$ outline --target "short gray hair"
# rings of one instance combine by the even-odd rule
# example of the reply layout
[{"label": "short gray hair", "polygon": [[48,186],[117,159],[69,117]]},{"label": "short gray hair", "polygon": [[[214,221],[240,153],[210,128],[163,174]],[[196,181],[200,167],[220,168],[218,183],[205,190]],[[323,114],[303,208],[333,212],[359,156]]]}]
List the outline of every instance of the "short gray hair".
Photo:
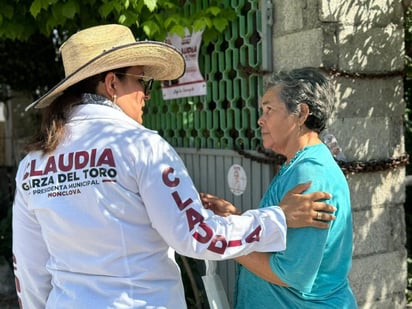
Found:
[{"label": "short gray hair", "polygon": [[306,67],[287,71],[282,71],[273,75],[271,80],[266,84],[266,91],[273,87],[280,86],[280,98],[285,104],[290,113],[300,113],[300,103],[305,103],[309,106],[310,113],[304,125],[308,128],[319,133],[325,129],[327,121],[331,115],[334,103],[335,94],[333,86],[328,77],[317,68],[309,67]]}]

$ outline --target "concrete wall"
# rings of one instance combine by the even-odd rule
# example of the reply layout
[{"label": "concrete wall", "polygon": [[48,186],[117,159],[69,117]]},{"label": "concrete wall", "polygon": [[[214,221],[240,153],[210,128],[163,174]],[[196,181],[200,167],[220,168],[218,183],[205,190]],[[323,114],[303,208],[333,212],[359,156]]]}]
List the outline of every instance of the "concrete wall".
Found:
[{"label": "concrete wall", "polygon": [[[337,107],[328,131],[336,136],[340,145],[349,161],[366,161],[396,158],[404,153],[404,147],[402,119],[405,107],[403,100],[403,82],[402,78],[404,46],[403,9],[401,1],[385,0],[355,1],[341,0],[273,0],[274,21],[272,41],[273,45],[273,65],[275,70],[307,66],[323,67],[335,74],[337,94]],[[405,197],[405,189],[404,184],[405,172],[402,168],[348,175],[351,190],[354,221],[354,257],[352,271],[350,277],[352,286],[360,308],[404,308],[406,304],[405,295],[407,272],[405,244],[406,240],[403,204]]]}]

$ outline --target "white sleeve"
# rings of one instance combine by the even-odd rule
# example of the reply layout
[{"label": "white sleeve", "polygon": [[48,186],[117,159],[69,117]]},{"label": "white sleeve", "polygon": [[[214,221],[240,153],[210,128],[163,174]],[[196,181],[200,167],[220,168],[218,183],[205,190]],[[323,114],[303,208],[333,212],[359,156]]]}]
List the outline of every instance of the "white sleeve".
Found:
[{"label": "white sleeve", "polygon": [[16,193],[13,208],[12,226],[13,234],[13,249],[14,271],[16,282],[16,288],[21,308],[40,309],[44,309],[51,287],[51,277],[46,268],[46,264],[49,258],[48,251],[42,237],[40,227],[34,215],[28,208],[25,199],[25,193],[18,179],[22,179],[22,175],[18,172],[16,178],[17,182],[16,187]]},{"label": "white sleeve", "polygon": [[232,258],[249,253],[253,251],[270,252],[283,251],[286,246],[286,222],[283,211],[277,206],[260,209],[250,210],[239,216],[220,217],[205,209],[201,203],[198,193],[181,159],[171,146],[161,141],[156,141],[156,145],[152,145],[152,156],[145,166],[139,171],[138,184],[140,192],[153,226],[171,247],[175,249],[179,254],[201,259],[218,260]]}]

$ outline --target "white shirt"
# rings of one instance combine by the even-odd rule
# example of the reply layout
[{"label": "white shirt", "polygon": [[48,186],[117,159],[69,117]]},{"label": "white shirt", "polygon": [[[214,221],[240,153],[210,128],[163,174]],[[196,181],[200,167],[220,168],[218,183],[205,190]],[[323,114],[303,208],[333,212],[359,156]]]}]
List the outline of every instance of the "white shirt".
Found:
[{"label": "white shirt", "polygon": [[172,147],[155,132],[140,125],[123,113],[110,107],[92,104],[77,106],[71,119],[67,124],[66,136],[53,154],[44,156],[39,152],[31,152],[21,161],[16,177],[16,193],[13,211],[13,247],[18,294],[24,309],[56,308],[60,309],[123,308],[186,308],[184,292],[179,268],[174,259],[174,249],[180,254],[199,259],[220,260],[236,257],[254,251],[279,251],[285,249],[286,223],[282,210],[277,206],[245,212],[242,216],[220,217],[203,208],[196,189],[181,159]]}]

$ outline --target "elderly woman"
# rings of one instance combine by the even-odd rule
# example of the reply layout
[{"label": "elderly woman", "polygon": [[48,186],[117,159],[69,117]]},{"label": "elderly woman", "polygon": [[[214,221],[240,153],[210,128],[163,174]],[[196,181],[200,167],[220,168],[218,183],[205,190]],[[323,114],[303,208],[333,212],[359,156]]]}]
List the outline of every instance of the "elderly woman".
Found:
[{"label": "elderly woman", "polygon": [[[350,194],[347,182],[343,174],[326,145],[322,143],[319,134],[324,129],[333,105],[334,93],[329,80],[317,70],[312,68],[304,68],[277,75],[267,89],[261,101],[262,113],[258,121],[261,131],[264,147],[284,155],[286,159],[261,201],[260,207],[265,207],[281,200],[287,191],[298,183],[312,180],[311,190],[322,190],[333,192],[333,197],[329,202],[337,207],[336,219],[327,230],[322,230],[310,228],[288,229],[286,250],[269,254],[254,254],[240,258],[237,261],[245,266],[240,268],[237,290],[236,308],[329,308],[356,308],[356,303],[348,282],[348,274],[351,267],[352,247],[352,226]],[[258,276],[263,276],[267,281]]]},{"label": "elderly woman", "polygon": [[[41,130],[32,143],[27,145],[27,154],[20,164],[16,177],[16,194],[13,209],[13,249],[17,291],[21,307],[31,309],[60,308],[186,308],[184,292],[179,269],[174,258],[174,251],[193,257],[216,260],[234,257],[254,251],[275,251],[284,249],[286,228],[284,212],[277,206],[248,212],[240,216],[221,218],[203,208],[197,192],[183,163],[173,148],[155,132],[142,126],[144,102],[149,99],[152,80],[175,80],[184,73],[185,63],[182,54],[171,46],[160,42],[146,41],[137,42],[129,28],[119,25],[104,25],[85,29],[71,36],[61,47],[66,78],[31,105],[44,110]],[[313,195],[297,196],[284,205],[306,205],[307,213],[294,223],[323,227],[319,221],[312,221],[315,215],[313,199],[324,198],[328,194],[320,193]],[[234,238],[241,241],[235,246],[220,246]],[[315,208],[331,209],[322,202]],[[251,236],[255,241],[242,241]]]},{"label": "elderly woman", "polygon": [[[334,92],[329,80],[315,68],[302,68],[278,74],[269,85],[261,101],[262,113],[258,121],[261,131],[264,147],[285,156],[286,160],[272,181],[260,203],[261,208],[278,203],[289,189],[302,182],[313,181],[310,190],[321,190],[332,192],[333,196],[328,202],[336,206],[336,219],[327,230],[308,228],[287,228],[287,249],[281,252],[265,253],[253,253],[236,259],[240,264],[235,299],[235,309],[264,308],[300,309],[305,308],[324,308],[351,309],[357,306],[348,281],[348,274],[351,267],[352,245],[352,225],[350,197],[347,181],[326,145],[322,143],[319,134],[324,129],[334,102]],[[210,196],[202,198],[207,207],[213,209],[219,202]]]}]

